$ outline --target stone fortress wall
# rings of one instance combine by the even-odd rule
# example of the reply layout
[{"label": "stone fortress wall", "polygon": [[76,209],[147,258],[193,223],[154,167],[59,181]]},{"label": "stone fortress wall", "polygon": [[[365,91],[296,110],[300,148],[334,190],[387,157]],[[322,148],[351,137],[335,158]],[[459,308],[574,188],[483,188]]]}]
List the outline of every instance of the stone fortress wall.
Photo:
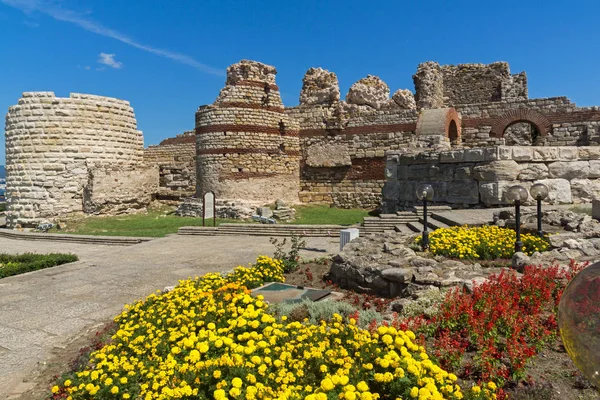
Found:
[{"label": "stone fortress wall", "polygon": [[276,68],[260,63],[243,61],[228,68],[226,85],[212,105],[201,106],[196,113],[196,139],[197,197],[201,197],[205,192],[213,191],[218,199],[241,199],[255,201],[270,202],[276,199],[297,202],[299,187],[299,160],[300,152],[297,123],[285,114],[278,87],[275,83]]},{"label": "stone fortress wall", "polygon": [[[385,180],[386,151],[393,157],[398,154],[466,148],[512,145],[527,146],[595,146],[600,144],[600,110],[596,107],[578,107],[564,97],[528,99],[527,78],[526,73],[511,74],[508,63],[444,65],[433,62],[420,63],[414,76],[415,94],[405,89],[398,89],[390,98],[390,89],[380,78],[369,75],[353,84],[342,100],[336,74],[320,68],[312,68],[304,75],[299,106],[283,108],[275,80],[276,68],[260,63],[246,60],[229,67],[226,85],[213,105],[200,107],[196,115],[198,171],[197,194],[213,189],[223,195],[254,199],[260,191],[265,197],[278,196],[264,188],[285,183],[286,191],[294,192],[295,182],[288,179],[296,174],[293,165],[299,161],[299,186],[296,200],[305,203],[327,203],[342,207],[375,208],[381,203]],[[282,180],[274,180],[275,175],[286,176]],[[267,179],[254,186],[259,177]],[[287,129],[288,135],[283,135],[281,128]]]},{"label": "stone fortress wall", "polygon": [[[143,142],[142,133],[138,131],[134,112],[128,101],[92,95],[72,93],[69,98],[58,98],[51,92],[25,92],[16,105],[10,107],[6,116],[7,200],[7,227],[33,226],[58,216],[64,216],[84,212],[84,202],[95,212],[111,212],[115,207],[130,210],[142,207],[150,200],[148,192],[153,192],[153,178],[141,185],[136,176],[148,177],[142,162],[143,154]],[[106,189],[122,178],[126,179],[116,198]],[[139,172],[133,175],[125,171],[135,167]]]},{"label": "stone fortress wall", "polygon": [[[549,195],[545,202],[552,204],[565,204],[590,202],[600,194],[600,146],[494,146],[483,148],[470,148],[424,153],[400,153],[388,152],[386,171],[388,179],[383,191],[383,212],[393,212],[415,202],[415,193],[419,184],[430,183],[434,190],[433,203],[444,203],[459,208],[481,205],[489,206],[508,205],[505,195],[508,188],[518,183],[529,190],[533,183],[540,182],[548,186]],[[525,204],[536,204],[531,196]]]},{"label": "stone fortress wall", "polygon": [[151,146],[147,147],[144,151],[143,158],[146,163],[156,165],[159,170],[159,189],[157,195],[157,200],[168,201],[177,201],[183,198],[192,196],[196,190],[196,151],[195,147],[196,139],[194,129],[183,133],[173,138],[169,138],[161,141],[159,145]]}]

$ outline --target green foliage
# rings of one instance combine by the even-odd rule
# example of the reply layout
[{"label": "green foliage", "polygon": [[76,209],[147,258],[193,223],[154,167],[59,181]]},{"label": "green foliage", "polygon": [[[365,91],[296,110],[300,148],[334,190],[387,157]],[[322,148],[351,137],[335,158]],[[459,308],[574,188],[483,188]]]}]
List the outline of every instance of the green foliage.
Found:
[{"label": "green foliage", "polygon": [[274,245],[276,249],[274,254],[274,258],[283,261],[284,267],[284,272],[287,273],[294,271],[298,268],[300,258],[299,255],[300,249],[305,247],[306,243],[302,236],[298,236],[293,233],[290,238],[290,250],[286,252],[285,248],[287,244],[287,237],[280,241],[280,240],[272,237],[269,239],[270,243]]},{"label": "green foliage", "polygon": [[0,212],[6,211],[6,203],[2,202],[1,204],[0,202]]},{"label": "green foliage", "polygon": [[0,254],[0,278],[11,276],[33,271],[47,268],[71,262],[78,261],[78,256],[71,254],[59,254],[61,253],[41,254],[25,253],[20,255]]},{"label": "green foliage", "polygon": [[429,319],[439,312],[439,308],[445,298],[445,292],[440,291],[437,287],[427,290],[416,300],[406,305],[398,316],[406,318],[421,316],[421,315]]}]

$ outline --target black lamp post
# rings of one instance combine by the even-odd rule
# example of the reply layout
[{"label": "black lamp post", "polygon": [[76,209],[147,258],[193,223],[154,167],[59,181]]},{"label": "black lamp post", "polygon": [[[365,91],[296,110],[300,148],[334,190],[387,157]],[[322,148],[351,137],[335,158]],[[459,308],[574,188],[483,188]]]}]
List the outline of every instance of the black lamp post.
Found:
[{"label": "black lamp post", "polygon": [[427,250],[429,246],[429,237],[427,217],[428,217],[427,208],[427,202],[432,200],[434,192],[432,186],[429,184],[422,184],[417,187],[416,194],[417,198],[423,202],[423,222],[424,226],[423,230],[422,237],[421,247],[423,251]]},{"label": "black lamp post", "polygon": [[515,205],[516,232],[515,252],[521,252],[522,250],[523,244],[520,237],[520,207],[521,203],[526,201],[528,197],[528,193],[524,186],[516,185],[509,188],[506,194],[506,197],[509,202]]},{"label": "black lamp post", "polygon": [[548,196],[548,188],[545,184],[541,183],[536,183],[531,187],[530,192],[531,196],[537,201],[537,230],[538,236],[543,237],[542,222],[542,209],[541,204],[542,200]]}]

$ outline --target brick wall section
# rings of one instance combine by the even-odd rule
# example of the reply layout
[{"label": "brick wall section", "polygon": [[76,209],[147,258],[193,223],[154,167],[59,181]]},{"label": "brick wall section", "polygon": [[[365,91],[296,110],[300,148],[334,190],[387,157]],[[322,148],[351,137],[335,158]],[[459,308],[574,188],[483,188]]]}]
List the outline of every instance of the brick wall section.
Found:
[{"label": "brick wall section", "polygon": [[7,205],[7,227],[24,226],[34,226],[43,221],[83,212],[82,203],[83,190],[88,180],[88,166],[92,164],[122,167],[141,164],[143,156],[143,137],[137,126],[133,109],[127,101],[99,96],[72,93],[69,98],[58,98],[51,92],[29,92],[23,94],[17,105],[11,106],[6,117]]}]

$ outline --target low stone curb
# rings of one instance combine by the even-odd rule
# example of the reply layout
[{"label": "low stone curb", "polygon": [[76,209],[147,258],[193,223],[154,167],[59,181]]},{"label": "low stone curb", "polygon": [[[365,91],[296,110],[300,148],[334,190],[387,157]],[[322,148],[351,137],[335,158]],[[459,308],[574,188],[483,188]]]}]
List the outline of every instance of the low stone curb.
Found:
[{"label": "low stone curb", "polygon": [[7,229],[0,229],[0,237],[4,237],[18,240],[41,241],[58,241],[74,243],[97,244],[128,246],[150,241],[155,238],[143,237],[130,237],[108,236],[71,235],[67,234],[39,233],[18,231]]}]

